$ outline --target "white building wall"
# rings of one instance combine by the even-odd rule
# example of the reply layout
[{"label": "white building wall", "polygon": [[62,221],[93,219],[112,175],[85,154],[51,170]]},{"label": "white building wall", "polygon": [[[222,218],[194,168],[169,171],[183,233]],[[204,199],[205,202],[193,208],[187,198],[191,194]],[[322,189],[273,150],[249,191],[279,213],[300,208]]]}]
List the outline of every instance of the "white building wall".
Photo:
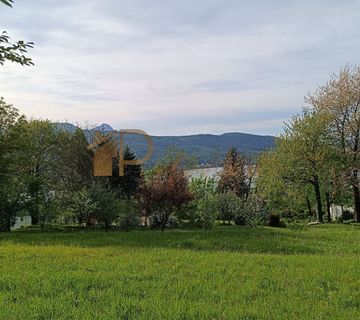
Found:
[{"label": "white building wall", "polygon": [[13,230],[18,229],[25,228],[23,227],[31,226],[31,216],[23,216],[21,217],[16,217],[16,221],[13,227],[12,228]]},{"label": "white building wall", "polygon": [[331,219],[334,221],[341,217],[343,212],[345,211],[345,210],[350,212],[354,212],[353,208],[349,207],[347,207],[336,205],[331,205],[330,211]]}]

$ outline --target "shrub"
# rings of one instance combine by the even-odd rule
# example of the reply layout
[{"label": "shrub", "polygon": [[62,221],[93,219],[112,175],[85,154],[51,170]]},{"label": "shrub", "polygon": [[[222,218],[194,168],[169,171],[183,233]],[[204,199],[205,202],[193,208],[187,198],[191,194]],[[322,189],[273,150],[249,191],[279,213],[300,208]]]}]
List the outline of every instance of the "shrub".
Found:
[{"label": "shrub", "polygon": [[209,196],[209,197],[202,199],[200,199],[196,200],[196,220],[197,224],[205,229],[210,229],[212,228],[215,221],[218,216],[218,212],[217,199],[215,196]]},{"label": "shrub", "polygon": [[236,225],[245,226],[247,223],[246,219],[243,215],[239,214],[237,214],[234,218],[234,222]]},{"label": "shrub", "polygon": [[83,187],[82,189],[74,192],[70,193],[69,198],[69,206],[72,212],[73,212],[74,218],[77,222],[80,225],[93,217],[95,212],[97,208],[97,204],[91,196],[89,188]]},{"label": "shrub", "polygon": [[355,218],[354,213],[353,213],[348,210],[344,210],[342,213],[341,217],[342,221],[344,221],[351,220]]},{"label": "shrub", "polygon": [[[145,182],[146,188],[140,186],[140,199],[142,199],[142,207],[148,207],[150,212],[153,216],[153,221],[155,221],[155,226],[159,221],[162,232],[165,229],[171,216],[180,208],[192,200],[192,195],[188,189],[188,180],[183,171],[179,169],[176,165],[171,165],[167,166],[162,166],[155,169],[151,177]],[[146,189],[146,196],[143,194]]]},{"label": "shrub", "polygon": [[189,203],[187,205],[181,216],[188,219],[190,224],[194,225],[194,224],[207,229],[211,228],[218,215],[217,210],[215,206],[215,201],[214,197],[217,191],[217,183],[215,179],[200,175],[200,177],[192,178],[189,183],[189,189],[193,196],[193,200]]},{"label": "shrub", "polygon": [[246,220],[246,224],[251,225],[249,226],[265,225],[268,223],[269,217],[265,202],[259,197],[256,195],[251,195],[253,196],[249,196],[247,200],[244,204],[242,214],[245,218]]},{"label": "shrub", "polygon": [[38,221],[40,224],[42,230],[44,228],[46,223],[51,224],[60,213],[60,205],[59,201],[60,201],[56,196],[54,192],[50,192],[44,197],[43,202],[39,204]]},{"label": "shrub", "polygon": [[222,193],[216,196],[217,204],[217,208],[219,215],[219,219],[223,221],[227,221],[229,225],[233,219],[234,220],[235,216],[237,216],[241,215],[241,213],[243,206],[242,200],[233,192],[229,191],[231,192]]},{"label": "shrub", "polygon": [[280,215],[276,214],[271,214],[269,218],[269,224],[268,224],[270,227],[274,227],[281,228],[286,226],[284,222],[281,220]]},{"label": "shrub", "polygon": [[195,199],[199,199],[206,198],[210,196],[215,195],[217,190],[217,183],[215,179],[207,177],[202,174],[198,177],[192,178],[189,182],[189,189]]},{"label": "shrub", "polygon": [[[162,221],[161,221],[159,216],[155,214],[150,217],[150,227],[155,228],[161,228],[162,226]],[[171,214],[167,220],[165,227],[168,228],[173,228],[178,226],[179,225],[179,221],[176,216],[172,215]]]},{"label": "shrub", "polygon": [[105,228],[107,232],[111,227],[115,220],[118,218],[121,206],[121,202],[117,198],[117,194],[113,191],[105,184],[98,183],[92,188],[91,193],[91,197],[93,202],[97,204],[96,208],[94,212],[94,215],[98,223],[102,224]]},{"label": "shrub", "polygon": [[167,227],[172,228],[174,228],[178,227],[179,223],[179,221],[176,216],[170,216],[167,223]]},{"label": "shrub", "polygon": [[134,227],[139,226],[140,222],[139,223],[139,218],[136,212],[137,208],[136,209],[137,203],[133,200],[129,200],[125,199],[127,200],[120,200],[119,203],[119,215],[117,221],[117,225],[119,226],[127,232],[130,227]]}]

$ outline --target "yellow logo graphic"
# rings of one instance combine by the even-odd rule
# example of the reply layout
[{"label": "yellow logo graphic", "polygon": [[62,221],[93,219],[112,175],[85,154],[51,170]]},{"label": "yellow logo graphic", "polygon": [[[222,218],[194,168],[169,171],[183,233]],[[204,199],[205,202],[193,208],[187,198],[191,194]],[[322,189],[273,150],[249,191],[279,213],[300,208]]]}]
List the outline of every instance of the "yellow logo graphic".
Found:
[{"label": "yellow logo graphic", "polygon": [[[124,129],[126,130],[113,131],[108,133],[96,132],[94,142],[88,146],[88,150],[92,150],[94,153],[93,163],[94,171],[94,176],[112,176],[113,172],[112,166],[114,157],[119,159],[119,176],[123,176],[124,174],[125,165],[139,165],[144,163],[150,159],[153,153],[153,142],[151,136],[142,130],[132,129]],[[124,159],[124,138],[125,134],[135,134],[144,136],[147,142],[147,152],[143,159],[127,160]],[[117,138],[119,138],[119,149],[118,147]]]}]

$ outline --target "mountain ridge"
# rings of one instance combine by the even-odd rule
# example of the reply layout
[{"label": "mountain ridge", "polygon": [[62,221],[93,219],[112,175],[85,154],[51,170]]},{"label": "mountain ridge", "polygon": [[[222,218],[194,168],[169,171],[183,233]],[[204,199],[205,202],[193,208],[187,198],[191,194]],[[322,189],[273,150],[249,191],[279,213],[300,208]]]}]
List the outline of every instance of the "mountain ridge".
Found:
[{"label": "mountain ridge", "polygon": [[[215,134],[197,134],[178,136],[163,136],[157,135],[151,136],[154,146],[154,153],[151,159],[147,164],[147,166],[153,165],[160,159],[166,155],[169,149],[174,148],[178,150],[182,150],[196,158],[198,165],[214,165],[219,163],[226,153],[231,147],[235,147],[240,151],[244,153],[254,155],[273,148],[275,145],[275,137],[270,135],[260,135],[238,132],[230,132],[217,135]],[[140,160],[146,153],[147,149],[146,140],[141,135],[125,135],[124,141],[136,155]],[[111,126],[105,123],[90,129],[82,129],[88,140],[91,140],[92,133],[97,131],[108,132],[114,130]],[[57,127],[70,132],[74,132],[78,127],[70,123],[55,123]]]}]

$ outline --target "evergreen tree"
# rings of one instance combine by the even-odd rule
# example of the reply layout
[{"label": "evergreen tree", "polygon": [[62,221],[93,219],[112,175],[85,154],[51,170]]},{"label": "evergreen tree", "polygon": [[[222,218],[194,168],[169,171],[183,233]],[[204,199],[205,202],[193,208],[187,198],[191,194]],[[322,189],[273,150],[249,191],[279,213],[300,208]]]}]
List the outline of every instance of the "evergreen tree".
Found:
[{"label": "evergreen tree", "polygon": [[[119,176],[119,158],[117,157],[113,159],[113,175],[107,179],[109,180],[110,187],[118,194],[120,198],[126,199],[130,199],[134,197],[138,193],[141,176],[141,165],[129,165],[125,166],[124,172],[124,176]],[[127,145],[123,155],[124,160],[136,160],[136,156],[130,149]]]},{"label": "evergreen tree", "polygon": [[227,153],[224,162],[224,168],[220,175],[219,186],[220,192],[226,192],[230,191],[234,192],[237,196],[242,197],[247,195],[249,188],[246,180],[245,167],[245,159],[237,149],[233,147]]}]

